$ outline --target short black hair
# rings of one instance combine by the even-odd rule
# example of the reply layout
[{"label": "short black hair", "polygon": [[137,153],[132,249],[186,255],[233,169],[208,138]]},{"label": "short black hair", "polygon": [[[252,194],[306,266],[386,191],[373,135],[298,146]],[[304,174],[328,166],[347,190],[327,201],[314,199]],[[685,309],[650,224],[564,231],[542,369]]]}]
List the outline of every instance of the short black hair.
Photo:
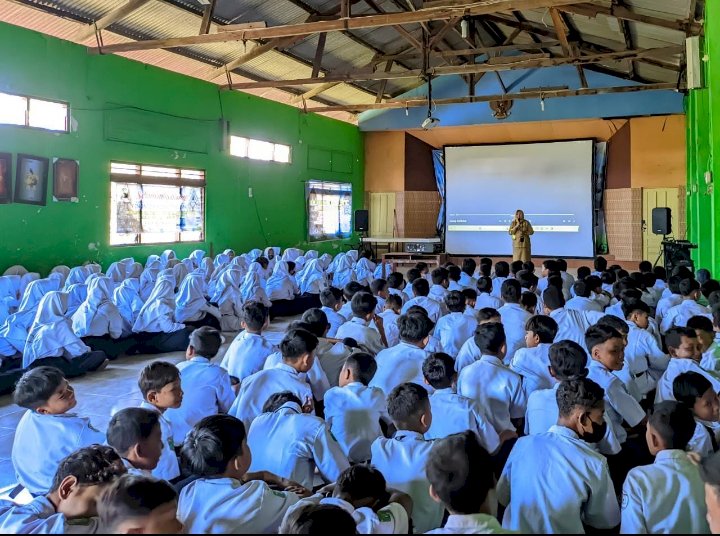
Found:
[{"label": "short black hair", "polygon": [[705,316],[701,315],[697,315],[690,318],[687,322],[687,328],[713,333],[714,331],[712,320]]},{"label": "short black hair", "polygon": [[589,371],[586,367],[588,359],[587,353],[579,344],[574,341],[568,340],[562,340],[552,345],[549,350],[549,363],[559,381],[572,380],[583,378],[587,376]]},{"label": "short black hair", "polygon": [[219,414],[206,417],[199,421],[188,434],[183,444],[181,454],[184,463],[193,475],[204,477],[216,476],[225,472],[230,461],[234,458],[241,455],[243,449],[242,445],[246,438],[246,431],[243,422],[235,417],[224,414]]},{"label": "short black hair", "polygon": [[655,266],[653,269],[653,274],[654,272],[658,279],[665,281],[667,277],[667,273],[665,268],[662,266]]},{"label": "short black hair", "polygon": [[609,340],[616,338],[622,339],[621,333],[616,329],[606,325],[597,324],[588,328],[585,334],[585,340],[586,346],[589,352],[592,353],[593,348],[604,343]]},{"label": "short black hair", "polygon": [[535,269],[535,264],[531,261],[525,261],[523,264],[523,269],[531,273],[534,273]]},{"label": "short black hair", "polygon": [[397,324],[400,338],[404,341],[415,343],[422,341],[429,335],[434,327],[432,322],[427,315],[409,312],[397,318]]},{"label": "short black hair", "polygon": [[448,278],[452,281],[458,282],[460,279],[462,271],[461,271],[460,267],[453,265],[454,266],[450,266],[447,268],[448,274]]},{"label": "short black hair", "polygon": [[705,268],[701,268],[696,271],[695,276],[695,277],[701,285],[708,281],[712,278],[711,272],[707,269]]},{"label": "short black hair", "polygon": [[109,483],[126,473],[126,469],[119,454],[110,446],[96,444],[78,449],[61,460],[57,468],[49,492],[57,491],[63,480],[69,476],[74,476],[77,480],[78,484],[82,486],[89,486]]},{"label": "short black hair", "polygon": [[351,303],[351,308],[352,312],[355,317],[364,318],[375,310],[377,306],[377,298],[368,292],[358,292],[353,297]]},{"label": "short black hair", "polygon": [[548,275],[547,282],[548,288],[552,287],[556,288],[562,292],[564,287],[564,283],[562,278],[559,272],[552,272]]},{"label": "short black hair", "polygon": [[643,274],[643,285],[648,289],[653,288],[655,285],[657,281],[657,276],[652,272],[646,272],[644,273]]},{"label": "short black hair", "polygon": [[453,514],[469,515],[478,513],[488,494],[494,487],[493,463],[490,455],[480,443],[474,433],[467,431],[461,433],[453,434],[443,439],[437,440],[433,445],[426,463],[426,475],[435,493]]},{"label": "short black hair", "polygon": [[344,470],[339,476],[336,482],[336,491],[341,493],[351,499],[351,501],[356,501],[369,498],[378,499],[382,502],[387,502],[389,495],[387,492],[387,484],[383,474],[376,468],[368,464],[363,463],[353,465]]},{"label": "short black hair", "polygon": [[293,361],[299,358],[303,355],[314,351],[318,344],[318,338],[307,330],[303,329],[290,329],[280,343],[280,349],[283,359]]},{"label": "short black hair", "polygon": [[427,263],[422,261],[420,261],[416,263],[415,268],[416,268],[422,272],[423,271],[429,269],[429,267]]},{"label": "short black hair", "polygon": [[539,280],[537,276],[533,273],[529,271],[525,270],[521,270],[516,274],[515,278],[520,284],[522,288],[528,289],[537,286]]},{"label": "short black hair", "polygon": [[538,302],[538,296],[533,292],[525,291],[521,293],[519,304],[526,309],[534,312],[536,310]]},{"label": "short black hair", "polygon": [[399,385],[392,390],[388,396],[387,401],[388,414],[395,423],[407,423],[425,411],[429,405],[429,398],[427,390],[421,386],[415,383],[408,382]]},{"label": "short black hair", "polygon": [[713,319],[713,323],[714,327],[716,326],[720,327],[720,293],[718,291],[717,296],[719,299],[717,303],[712,304],[711,308],[711,312]]},{"label": "short black hair", "polygon": [[415,268],[412,268],[407,271],[406,275],[408,282],[412,284],[415,280],[420,278],[423,276],[422,275],[419,269]]},{"label": "short black hair", "polygon": [[508,277],[510,272],[510,268],[509,264],[505,261],[500,261],[495,264],[495,273],[496,277]]},{"label": "short black hair", "polygon": [[557,263],[559,271],[563,272],[567,272],[568,266],[567,261],[563,258],[557,258]]},{"label": "short black hair", "polygon": [[108,425],[107,432],[107,443],[114,448],[120,454],[124,456],[135,445],[149,438],[155,428],[160,425],[160,414],[156,411],[138,407],[132,407],[120,410],[112,417]]},{"label": "short black hair", "polygon": [[189,346],[193,347],[197,355],[210,359],[211,359],[217,355],[222,344],[222,337],[219,330],[216,329],[209,326],[202,326],[191,333],[189,341]]},{"label": "short black hair", "polygon": [[403,303],[402,299],[399,295],[395,294],[389,294],[385,302],[386,306],[389,305],[394,309],[399,309],[402,307]]},{"label": "short black hair", "polygon": [[668,288],[672,294],[679,294],[680,292],[679,285],[682,280],[680,277],[673,275],[667,280],[667,284]]},{"label": "short black hair", "polygon": [[464,312],[466,304],[465,296],[459,291],[451,291],[446,294],[444,300],[447,307],[450,312]]},{"label": "short black hair", "polygon": [[600,277],[601,283],[606,284],[614,284],[616,281],[616,276],[615,272],[609,271],[606,271],[602,272]]},{"label": "short black hair", "polygon": [[315,534],[319,535],[334,534],[357,534],[357,525],[352,515],[342,508],[338,506],[327,504],[309,504],[292,511],[283,521],[279,530],[279,534]]},{"label": "short black hair", "polygon": [[332,308],[338,303],[341,302],[343,294],[341,290],[334,287],[329,287],[322,290],[319,296],[321,305]]},{"label": "short black hair", "polygon": [[684,297],[688,296],[694,292],[700,290],[700,284],[694,279],[690,278],[686,278],[680,282],[679,287],[680,294]]},{"label": "short black hair", "polygon": [[469,288],[465,288],[461,291],[466,300],[466,304],[469,300],[475,301],[477,298],[477,292],[475,289]]},{"label": "short black hair", "polygon": [[633,313],[638,312],[650,313],[650,308],[645,302],[639,299],[628,297],[622,300],[621,304],[621,308],[626,319],[630,317]]},{"label": "short black hair", "polygon": [[555,310],[563,308],[565,305],[565,300],[562,291],[556,287],[552,286],[548,286],[543,292],[542,297],[544,306],[551,310]]},{"label": "short black hair", "polygon": [[508,279],[502,282],[501,289],[501,297],[505,303],[517,303],[519,302],[522,291],[521,285],[517,280],[513,279]]},{"label": "short black hair", "polygon": [[597,321],[596,325],[604,326],[613,328],[619,332],[621,336],[625,336],[629,334],[630,327],[627,322],[616,316],[611,314],[606,314]]},{"label": "short black hair", "polygon": [[549,344],[553,343],[558,331],[559,327],[556,321],[551,317],[544,315],[534,315],[525,323],[525,330],[530,331],[540,338],[540,343]]},{"label": "short black hair", "polygon": [[673,395],[676,401],[685,404],[692,409],[697,399],[703,396],[708,390],[713,388],[711,383],[704,375],[694,372],[685,372],[677,376],[673,382]]},{"label": "short black hair", "polygon": [[354,352],[348,356],[345,362],[345,366],[353,372],[353,378],[366,386],[369,384],[375,375],[377,370],[377,363],[374,356],[368,353],[362,352]]},{"label": "short black hair", "polygon": [[517,261],[513,261],[510,265],[510,270],[513,275],[514,275],[523,270],[523,261],[519,260],[515,260]]},{"label": "short black hair", "polygon": [[489,276],[482,276],[478,278],[476,286],[480,293],[491,293],[493,289],[492,280]]},{"label": "short black hair", "polygon": [[429,283],[426,279],[422,278],[418,278],[412,282],[412,287],[413,291],[416,296],[428,296],[430,287]]},{"label": "short black hair", "polygon": [[429,319],[429,316],[427,310],[423,307],[419,305],[412,305],[406,310],[405,314],[419,314],[424,316]]},{"label": "short black hair", "polygon": [[544,269],[550,272],[560,272],[559,267],[557,261],[553,259],[547,259],[543,261],[542,265]]},{"label": "short black hair", "polygon": [[47,366],[38,366],[25,372],[16,383],[15,390],[13,394],[13,400],[16,405],[32,410],[35,410],[46,403],[63,383],[66,379],[62,371],[55,367]]},{"label": "short black hair", "polygon": [[597,256],[594,260],[594,265],[595,271],[599,272],[603,272],[608,269],[607,268],[608,264],[607,260],[603,257],[601,256]]},{"label": "short black hair", "polygon": [[433,270],[431,274],[431,277],[434,284],[440,284],[444,281],[449,279],[449,273],[447,269],[440,267]]},{"label": "short black hair", "polygon": [[576,296],[585,298],[589,298],[591,294],[591,289],[585,280],[579,279],[574,283],[573,288]]},{"label": "short black hair", "polygon": [[556,398],[560,416],[565,417],[570,416],[575,407],[579,407],[586,411],[602,407],[604,396],[604,392],[603,388],[593,381],[586,378],[580,378],[578,379],[562,381],[559,386],[556,393]]},{"label": "short black hair", "polygon": [[390,288],[399,289],[402,285],[404,281],[404,278],[401,272],[393,272],[388,275],[387,279],[387,283]]},{"label": "short black hair", "polygon": [[161,391],[166,385],[180,380],[180,374],[179,370],[174,364],[164,361],[156,361],[146,366],[141,372],[138,383],[139,388],[144,398],[147,398],[147,394],[151,391]]},{"label": "short black hair", "polygon": [[493,318],[500,318],[501,316],[498,310],[494,308],[488,307],[484,307],[477,311],[477,316],[479,324],[480,323],[487,321]]},{"label": "short black hair", "polygon": [[676,449],[684,451],[687,447],[695,432],[696,424],[691,409],[687,406],[674,401],[664,401],[656,404],[649,414],[648,425],[652,427],[662,439],[667,449]]},{"label": "short black hair", "polygon": [[653,268],[653,266],[651,262],[646,260],[644,260],[639,263],[639,271],[644,273],[647,272],[651,272]]},{"label": "short black hair", "polygon": [[146,517],[159,507],[178,501],[178,493],[168,482],[144,476],[130,475],[124,475],[103,492],[98,502],[98,512],[103,528],[111,532],[125,520],[137,518]]},{"label": "short black hair", "polygon": [[429,355],[424,361],[422,367],[423,375],[427,382],[435,389],[444,389],[450,387],[453,382],[453,378],[456,374],[455,369],[455,360],[448,354],[440,352],[436,352]]},{"label": "short black hair", "polygon": [[364,290],[366,288],[357,281],[350,281],[344,286],[343,291],[343,295],[346,301],[351,301],[355,294]]},{"label": "short black hair", "polygon": [[241,319],[247,326],[251,330],[256,331],[263,328],[267,320],[269,313],[269,309],[262,302],[250,301],[242,305]]},{"label": "short black hair", "polygon": [[701,293],[707,300],[711,294],[716,291],[720,290],[720,282],[714,279],[709,279],[701,284]]},{"label": "short black hair", "polygon": [[697,334],[693,329],[689,328],[678,327],[674,327],[666,331],[665,336],[665,343],[668,349],[673,348],[678,349],[682,343],[682,337],[693,339],[697,339]]},{"label": "short black hair", "polygon": [[298,404],[298,406],[302,407],[303,403],[295,394],[289,391],[281,391],[283,392],[274,393],[267,399],[262,408],[262,413],[274,412],[286,403],[291,402]]},{"label": "short black hair", "polygon": [[469,276],[472,277],[477,267],[477,263],[472,257],[463,259],[461,270]]},{"label": "short black hair", "polygon": [[386,280],[381,278],[377,278],[372,281],[370,285],[371,294],[376,295],[388,287],[388,284]]},{"label": "short black hair", "polygon": [[329,322],[326,313],[319,308],[311,308],[304,312],[301,317],[301,321],[307,325],[307,330],[309,331],[317,337],[322,337],[324,336],[329,325]]},{"label": "short black hair", "polygon": [[490,276],[491,274],[493,263],[492,259],[485,257],[481,257],[479,265],[479,272],[484,276]]},{"label": "short black hair", "polygon": [[499,322],[487,322],[489,323],[479,324],[476,329],[474,335],[474,342],[483,354],[492,354],[496,355],[506,343],[506,336],[503,324]]},{"label": "short black hair", "polygon": [[579,266],[577,270],[577,275],[579,280],[585,279],[586,278],[590,276],[592,272],[591,268],[588,266]]}]

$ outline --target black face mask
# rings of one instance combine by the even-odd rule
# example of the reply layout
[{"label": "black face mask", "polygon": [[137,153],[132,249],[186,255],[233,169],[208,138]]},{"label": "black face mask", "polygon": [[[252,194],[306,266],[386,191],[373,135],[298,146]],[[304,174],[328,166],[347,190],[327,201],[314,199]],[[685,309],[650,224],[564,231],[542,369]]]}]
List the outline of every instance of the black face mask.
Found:
[{"label": "black face mask", "polygon": [[591,432],[586,432],[578,436],[587,443],[597,443],[601,441],[605,436],[607,431],[607,423],[604,419],[601,425],[591,420],[592,430]]}]

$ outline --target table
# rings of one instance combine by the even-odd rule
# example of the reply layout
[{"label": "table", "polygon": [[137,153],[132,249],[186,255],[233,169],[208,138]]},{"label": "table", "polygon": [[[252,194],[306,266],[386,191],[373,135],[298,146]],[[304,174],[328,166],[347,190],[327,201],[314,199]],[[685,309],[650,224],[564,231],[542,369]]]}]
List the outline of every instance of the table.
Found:
[{"label": "table", "polygon": [[436,244],[442,244],[441,238],[423,238],[389,237],[365,237],[361,239],[360,249],[363,249],[364,244],[369,244],[372,250],[372,244],[375,244],[374,253],[373,257],[377,259],[379,257],[378,253],[379,245],[387,245],[383,248],[388,254],[392,250],[391,245],[394,244],[419,243]]}]

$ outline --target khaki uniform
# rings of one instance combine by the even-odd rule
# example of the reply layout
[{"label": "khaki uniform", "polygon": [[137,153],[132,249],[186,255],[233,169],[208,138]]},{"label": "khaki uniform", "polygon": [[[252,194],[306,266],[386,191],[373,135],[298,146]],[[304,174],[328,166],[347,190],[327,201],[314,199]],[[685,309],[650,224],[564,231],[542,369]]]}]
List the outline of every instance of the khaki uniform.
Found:
[{"label": "khaki uniform", "polygon": [[531,248],[530,235],[535,234],[532,226],[528,220],[523,220],[521,223],[514,220],[509,230],[513,243],[513,261],[520,260],[524,262],[531,260]]}]

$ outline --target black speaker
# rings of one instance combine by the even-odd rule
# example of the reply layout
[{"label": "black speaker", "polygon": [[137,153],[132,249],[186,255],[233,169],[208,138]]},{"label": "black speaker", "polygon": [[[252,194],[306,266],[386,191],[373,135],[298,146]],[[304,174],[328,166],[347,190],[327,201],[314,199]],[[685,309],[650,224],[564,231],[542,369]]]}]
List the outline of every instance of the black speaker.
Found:
[{"label": "black speaker", "polygon": [[355,224],[354,225],[354,230],[357,232],[365,232],[369,231],[369,210],[356,210],[354,217]]},{"label": "black speaker", "polygon": [[652,232],[657,235],[668,235],[672,233],[671,218],[671,209],[667,207],[657,207],[652,209]]}]

